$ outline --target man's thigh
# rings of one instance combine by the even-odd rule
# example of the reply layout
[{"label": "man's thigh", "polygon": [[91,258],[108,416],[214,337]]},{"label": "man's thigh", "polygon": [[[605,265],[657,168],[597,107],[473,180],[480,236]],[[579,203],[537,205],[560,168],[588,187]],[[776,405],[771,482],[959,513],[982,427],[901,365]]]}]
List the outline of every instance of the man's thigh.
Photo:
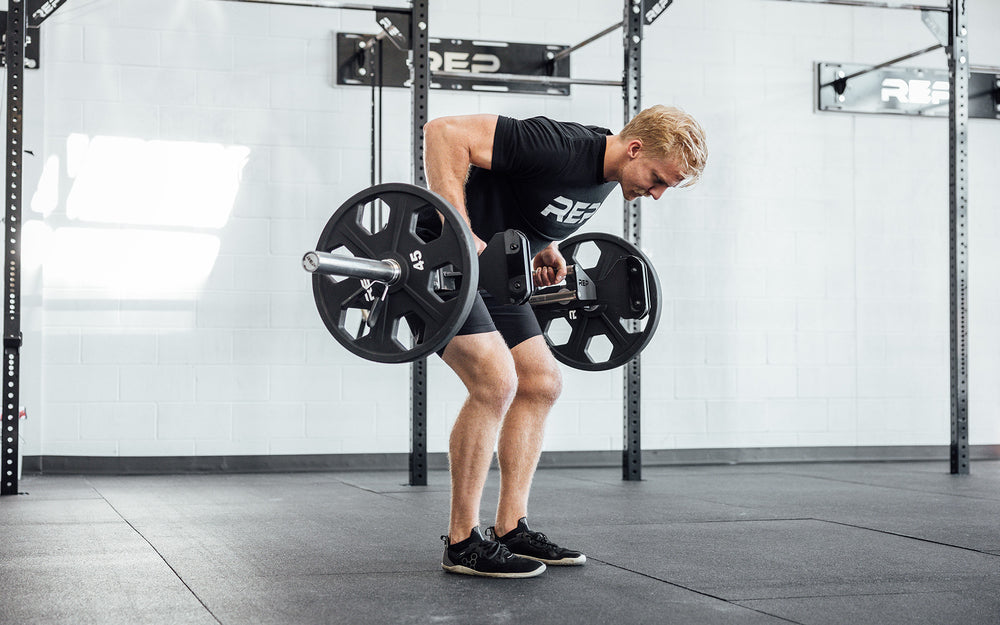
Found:
[{"label": "man's thigh", "polygon": [[[510,350],[533,337],[542,337],[542,331],[535,315],[529,304],[517,305],[499,304],[494,298],[484,291],[480,291],[475,298],[471,311],[456,335],[457,337],[498,332]],[[443,358],[448,345],[437,352]]]},{"label": "man's thigh", "polygon": [[542,331],[534,311],[529,304],[513,305],[498,303],[496,299],[486,294],[483,299],[494,325],[501,335],[509,348],[513,349],[536,337],[542,337]]}]

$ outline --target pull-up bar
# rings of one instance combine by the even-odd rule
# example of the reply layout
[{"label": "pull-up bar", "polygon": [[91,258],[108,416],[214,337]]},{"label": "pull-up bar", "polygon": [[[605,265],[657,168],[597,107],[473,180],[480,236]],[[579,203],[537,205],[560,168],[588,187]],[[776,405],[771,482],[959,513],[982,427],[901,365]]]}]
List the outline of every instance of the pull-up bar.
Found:
[{"label": "pull-up bar", "polygon": [[778,0],[776,1],[795,2],[800,2],[814,4],[826,4],[859,7],[914,10],[928,11],[949,12],[949,7],[936,5],[924,5],[893,2],[869,2],[862,0]]},{"label": "pull-up bar", "polygon": [[441,78],[462,79],[466,80],[473,79],[477,82],[513,83],[517,82],[539,84],[566,85],[575,85],[615,86],[622,87],[623,81],[552,76],[545,76],[510,74],[484,72],[480,73],[445,71],[432,71],[430,76]]},{"label": "pull-up bar", "polygon": [[309,7],[354,10],[384,12],[411,12],[411,7],[401,6],[369,5],[318,0],[219,0],[222,1],[229,1],[251,3],[270,4],[289,5]]},{"label": "pull-up bar", "polygon": [[833,86],[839,95],[844,92],[848,80],[858,77],[905,60],[919,56],[944,47],[941,43],[890,60],[836,79],[830,82],[820,85],[820,89]]},{"label": "pull-up bar", "polygon": [[556,54],[550,59],[550,63],[554,63],[568,56],[573,52],[599,39],[624,26],[625,22],[621,21],[611,26],[575,45],[565,49]]}]

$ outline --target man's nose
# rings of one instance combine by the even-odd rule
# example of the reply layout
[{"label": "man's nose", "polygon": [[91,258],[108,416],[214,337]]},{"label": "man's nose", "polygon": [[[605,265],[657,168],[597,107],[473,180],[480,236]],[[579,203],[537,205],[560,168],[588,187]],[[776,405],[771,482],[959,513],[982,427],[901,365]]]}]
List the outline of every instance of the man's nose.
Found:
[{"label": "man's nose", "polygon": [[649,188],[649,193],[656,201],[660,198],[664,192],[666,187],[664,186],[657,185]]}]

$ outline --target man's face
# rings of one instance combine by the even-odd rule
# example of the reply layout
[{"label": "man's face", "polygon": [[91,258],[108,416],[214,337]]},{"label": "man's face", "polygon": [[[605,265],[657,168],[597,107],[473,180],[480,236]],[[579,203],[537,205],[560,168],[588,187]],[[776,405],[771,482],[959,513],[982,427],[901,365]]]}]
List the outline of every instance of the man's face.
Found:
[{"label": "man's face", "polygon": [[685,179],[677,163],[670,159],[647,156],[641,149],[636,151],[635,156],[626,165],[623,170],[620,182],[623,194],[626,200],[630,201],[640,197],[651,197],[657,200],[669,188],[681,185]]}]

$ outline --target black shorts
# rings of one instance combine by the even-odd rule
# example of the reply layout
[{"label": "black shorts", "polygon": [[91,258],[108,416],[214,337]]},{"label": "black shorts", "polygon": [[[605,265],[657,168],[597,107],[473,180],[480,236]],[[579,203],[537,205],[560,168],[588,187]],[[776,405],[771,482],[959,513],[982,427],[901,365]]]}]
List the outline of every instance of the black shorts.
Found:
[{"label": "black shorts", "polygon": [[[479,290],[468,317],[456,336],[478,334],[499,331],[509,349],[529,339],[542,334],[541,328],[530,304],[514,305],[502,304],[484,290]],[[437,352],[443,356],[445,347]]]}]

